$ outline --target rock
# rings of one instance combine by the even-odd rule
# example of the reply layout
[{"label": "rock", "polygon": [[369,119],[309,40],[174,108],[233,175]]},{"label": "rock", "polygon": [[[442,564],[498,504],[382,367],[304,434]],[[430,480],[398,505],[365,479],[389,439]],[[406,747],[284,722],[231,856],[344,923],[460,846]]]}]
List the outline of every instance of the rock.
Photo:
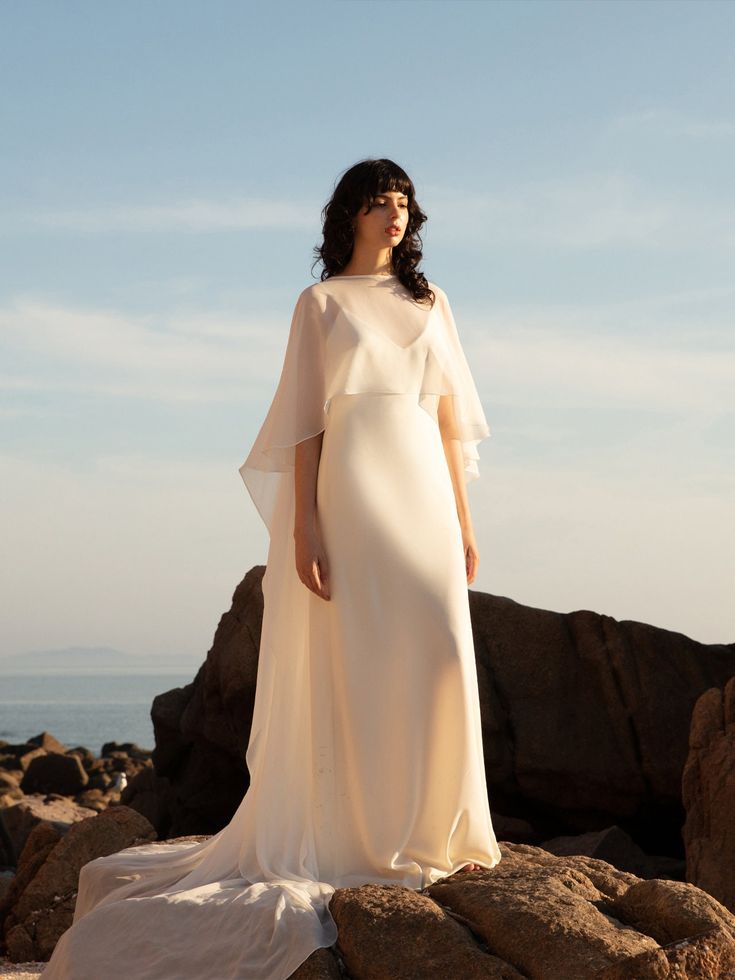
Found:
[{"label": "rock", "polygon": [[[453,980],[543,978],[555,980],[723,980],[735,966],[735,917],[712,897],[689,883],[641,879],[597,858],[552,855],[540,848],[501,841],[502,861],[490,871],[459,872],[419,891],[395,885],[370,884],[336,890],[329,906],[340,931],[334,947],[316,950],[293,975],[291,980],[336,980],[347,974],[355,980]],[[125,808],[117,808],[74,826],[64,839],[54,843],[34,877],[25,883],[6,922],[6,940],[12,961],[48,959],[65,922],[70,922],[79,869],[100,850],[81,838],[106,837],[93,831]],[[41,838],[54,832],[40,825],[34,832],[40,840],[28,848],[37,858],[43,850]],[[206,839],[207,835],[188,835],[164,843]],[[117,827],[114,850],[134,843],[122,844]],[[32,858],[23,853],[19,873]],[[72,846],[72,834],[80,840]]]},{"label": "rock", "polygon": [[662,945],[680,941],[715,927],[724,929],[735,943],[735,917],[711,895],[693,885],[681,882],[654,879],[646,881],[637,881],[622,894],[616,896],[611,906],[617,915],[653,937]]},{"label": "rock", "polygon": [[11,870],[6,870],[4,871],[0,871],[0,908],[9,891],[16,873]]},{"label": "rock", "polygon": [[714,928],[701,935],[683,940],[658,949],[644,953],[609,968],[597,974],[593,980],[659,980],[663,978],[676,978],[680,980],[729,980],[733,975],[733,961],[732,943],[721,930]]},{"label": "rock", "polygon": [[538,836],[530,822],[519,817],[512,817],[499,813],[493,813],[492,820],[497,839],[511,840],[517,843],[529,843],[538,842]]},{"label": "rock", "polygon": [[343,980],[344,975],[341,971],[336,958],[330,948],[319,948],[313,952],[301,966],[291,974],[290,980]]},{"label": "rock", "polygon": [[42,797],[34,794],[26,796],[16,804],[3,810],[2,815],[5,826],[13,844],[16,855],[20,854],[33,827],[40,822],[51,825],[61,835],[67,832],[72,824],[94,815],[94,811],[80,806],[65,798],[54,800],[48,802]]},{"label": "rock", "polygon": [[[98,789],[90,789],[78,794],[75,798],[75,802],[79,805],[99,813],[108,808],[111,800],[111,796]],[[119,794],[112,794],[113,797],[119,798]]]},{"label": "rock", "polygon": [[653,939],[612,919],[598,903],[605,903],[608,897],[576,861],[592,862],[611,877],[610,892],[614,895],[632,884],[637,879],[595,859],[559,858],[537,862],[520,853],[515,860],[513,852],[490,872],[461,873],[427,888],[427,892],[434,900],[466,919],[491,951],[529,977],[536,975],[534,967],[543,962],[545,975],[570,980],[588,980],[603,968],[658,946]]},{"label": "rock", "polygon": [[34,748],[25,752],[17,758],[18,767],[25,773],[33,761],[37,758],[43,758],[46,754],[46,750],[41,748]]},{"label": "rock", "polygon": [[144,769],[134,777],[120,794],[120,802],[131,806],[148,819],[152,825],[156,827],[160,838],[163,839],[169,836],[169,813],[175,809],[176,803],[173,796],[169,780],[158,775],[153,767]]},{"label": "rock", "polygon": [[[32,831],[20,856],[17,871],[6,894],[0,904],[0,934],[9,932],[5,927],[9,913],[34,877],[60,839],[58,831],[46,824],[38,824]],[[16,956],[25,957],[26,943],[29,938],[26,930],[22,928],[15,934]],[[10,923],[10,930],[16,927]]]},{"label": "rock", "polygon": [[101,751],[101,756],[104,757],[114,755],[120,755],[141,761],[148,761],[151,757],[152,751],[140,747],[135,743],[128,742],[124,743],[119,743],[112,741],[103,744]]},{"label": "rock", "polygon": [[[714,930],[718,938],[707,940],[718,948],[717,959],[726,965],[735,962],[735,918],[711,896],[692,885],[679,882],[640,880],[596,858],[553,857],[539,849],[502,843],[503,860],[492,870],[456,874],[424,889],[436,902],[462,916],[491,952],[515,966],[525,977],[545,976],[567,980],[601,980],[619,976],[627,980],[671,976],[701,980],[720,977],[720,972],[708,972],[706,943],[699,943],[702,933]],[[693,951],[688,972],[668,972],[671,951],[664,948],[673,943],[689,943]],[[640,962],[658,964],[659,972],[639,972],[630,965]]]},{"label": "rock", "polygon": [[0,770],[0,792],[10,792],[14,789],[18,789],[22,775],[18,776],[17,771],[9,770]]},{"label": "rock", "polygon": [[544,841],[541,846],[546,850],[556,855],[585,855],[602,859],[614,865],[618,868],[632,873],[644,878],[663,877],[683,878],[685,870],[685,861],[664,856],[648,855],[642,851],[620,827],[613,826],[602,830],[574,836],[563,836]]},{"label": "rock", "polygon": [[470,980],[477,978],[496,978],[500,980],[523,980],[525,975],[478,943],[469,928],[428,896],[408,888],[377,884],[367,884],[359,887],[337,889],[331,900],[330,909],[339,929],[337,945],[349,976],[356,978],[400,978],[404,980],[444,980],[455,977]]},{"label": "rock", "polygon": [[[735,675],[735,644],[700,644],[682,634],[582,610],[565,614],[524,606],[510,599],[469,590],[479,685],[488,789],[493,821],[515,840],[538,845],[545,840],[599,833],[608,855],[613,849],[641,873],[683,875],[681,778],[687,755],[691,712],[699,694]],[[161,837],[191,832],[217,832],[229,822],[249,785],[245,755],[252,717],[263,606],[261,583],[264,566],[254,566],[236,589],[230,609],[222,615],[207,657],[192,683],[157,696],[151,709],[156,741],[153,759],[163,795],[155,824]],[[140,781],[141,793],[150,794],[150,782]],[[658,855],[647,867],[641,855]],[[619,827],[620,838],[610,837],[610,827]],[[144,812],[154,814],[148,795]],[[134,792],[126,802],[137,809]]]},{"label": "rock", "polygon": [[524,606],[510,599],[469,591],[480,693],[490,802],[498,811],[532,820],[540,841],[561,834],[585,833],[617,824],[645,851],[684,857],[680,829],[685,815],[681,800],[681,776],[687,755],[689,720],[698,694],[735,673],[735,645],[699,643],[679,633],[628,620],[620,621],[585,609],[565,614]]},{"label": "rock", "polygon": [[735,766],[735,677],[731,677],[722,689],[712,688],[700,696],[692,714],[688,757],[682,778],[682,792],[687,814],[682,833],[686,851],[686,879],[710,893],[731,911],[735,911]]},{"label": "rock", "polygon": [[[116,852],[126,847],[154,841],[156,837],[155,830],[145,818],[128,807],[118,806],[75,824],[49,851],[33,876],[14,897],[12,908],[8,911],[5,922],[5,940],[8,957],[15,962],[31,959],[48,960],[59,937],[72,923],[79,873],[82,866],[95,858]],[[23,868],[24,853],[19,870]]]},{"label": "rock", "polygon": [[83,746],[78,746],[67,750],[67,755],[74,755],[79,759],[86,771],[93,767],[97,760],[97,758],[91,750]]},{"label": "rock", "polygon": [[64,755],[53,751],[33,759],[28,767],[21,783],[21,789],[26,793],[56,793],[64,795],[72,795],[82,790],[88,782],[89,778],[78,757],[74,755]]},{"label": "rock", "polygon": [[[169,787],[157,829],[161,837],[192,833],[215,833],[227,823],[241,802],[248,785],[245,755],[251,722],[257,672],[257,655],[262,615],[262,593],[260,585],[263,569],[259,566],[250,571],[235,592],[232,609],[221,618],[211,651],[192,684],[165,693],[154,699],[151,711],[156,741],[153,760],[157,775],[167,779]],[[137,808],[136,796],[131,794],[128,804]]]},{"label": "rock", "polygon": [[45,731],[28,739],[29,743],[43,748],[45,751],[62,754],[66,753],[67,748],[50,733]]}]

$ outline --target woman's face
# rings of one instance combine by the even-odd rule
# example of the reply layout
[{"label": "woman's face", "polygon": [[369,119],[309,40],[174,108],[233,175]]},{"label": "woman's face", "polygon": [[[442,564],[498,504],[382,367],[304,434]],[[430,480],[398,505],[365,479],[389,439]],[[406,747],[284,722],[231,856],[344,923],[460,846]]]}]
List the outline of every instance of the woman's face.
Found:
[{"label": "woman's face", "polygon": [[399,244],[405,234],[408,221],[408,196],[397,191],[388,191],[376,196],[371,211],[366,213],[367,204],[356,216],[353,222],[355,229],[355,242],[371,248],[391,248]]}]

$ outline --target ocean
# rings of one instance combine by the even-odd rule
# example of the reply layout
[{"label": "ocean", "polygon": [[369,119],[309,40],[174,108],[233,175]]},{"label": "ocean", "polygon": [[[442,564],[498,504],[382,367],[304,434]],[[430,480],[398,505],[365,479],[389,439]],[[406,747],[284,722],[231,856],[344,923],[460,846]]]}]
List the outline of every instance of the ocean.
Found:
[{"label": "ocean", "polygon": [[24,742],[29,737],[48,731],[69,748],[83,745],[99,756],[103,744],[108,741],[135,742],[142,748],[154,749],[154,738],[150,712],[152,700],[156,695],[191,682],[196,673],[127,673],[115,672],[65,671],[56,673],[0,673],[0,739],[12,743]]}]

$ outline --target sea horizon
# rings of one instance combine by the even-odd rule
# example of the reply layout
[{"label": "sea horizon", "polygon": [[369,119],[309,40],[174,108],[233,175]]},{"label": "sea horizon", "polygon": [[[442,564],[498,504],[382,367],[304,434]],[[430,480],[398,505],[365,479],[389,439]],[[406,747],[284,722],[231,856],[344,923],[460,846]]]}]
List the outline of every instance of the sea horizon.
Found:
[{"label": "sea horizon", "polygon": [[133,669],[109,666],[96,669],[33,668],[29,670],[0,670],[0,740],[12,744],[22,743],[46,730],[68,748],[84,746],[99,756],[105,742],[132,742],[144,749],[153,750],[155,742],[150,710],[154,696],[192,682],[197,670]]}]

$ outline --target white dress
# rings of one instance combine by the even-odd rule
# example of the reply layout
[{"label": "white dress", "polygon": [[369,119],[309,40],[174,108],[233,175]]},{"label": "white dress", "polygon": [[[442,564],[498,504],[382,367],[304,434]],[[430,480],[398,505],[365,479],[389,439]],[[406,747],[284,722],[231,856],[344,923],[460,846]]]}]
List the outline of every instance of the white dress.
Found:
[{"label": "white dress", "polygon": [[[436,414],[440,394],[453,394],[467,481],[477,478],[478,442],[490,434],[445,292],[433,283],[434,307],[417,303],[394,275],[337,276],[304,288],[296,303],[279,384],[265,420],[240,473],[271,536],[262,587],[265,600],[252,728],[246,755],[251,784],[229,825],[203,843],[145,844],[91,861],[82,868],[73,925],[63,934],[43,975],[44,980],[285,980],[316,948],[334,944],[338,929],[327,907],[335,888],[375,882],[420,889],[472,862],[491,869],[501,857],[491,821],[485,777],[478,691],[461,530]],[[317,483],[317,516],[330,566],[331,600],[318,598],[299,580],[294,563],[294,447],[298,442],[324,431]]]}]

